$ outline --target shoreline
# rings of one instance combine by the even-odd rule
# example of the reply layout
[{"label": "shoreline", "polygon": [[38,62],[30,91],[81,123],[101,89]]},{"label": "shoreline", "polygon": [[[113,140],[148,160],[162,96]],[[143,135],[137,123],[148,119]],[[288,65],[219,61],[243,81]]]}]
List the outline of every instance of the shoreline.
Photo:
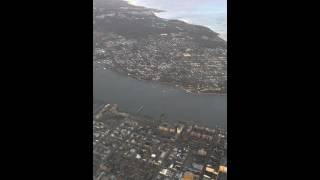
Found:
[{"label": "shoreline", "polygon": [[[124,77],[131,78],[134,80],[140,81],[152,84],[152,83],[157,85],[158,84],[163,86],[167,86],[169,88],[177,89],[182,91],[186,94],[191,95],[199,95],[197,96],[204,95],[208,95],[213,96],[211,95],[218,96],[227,96],[227,93],[216,93],[218,92],[212,93],[205,93],[197,91],[191,91],[187,89],[180,85],[168,82],[164,82],[149,80],[138,78],[135,77],[131,75],[128,75],[126,72],[122,71],[118,71],[114,69],[110,68],[105,68],[112,72],[122,76]],[[106,70],[102,68],[101,71],[102,71]]]},{"label": "shoreline", "polygon": [[[117,104],[112,103],[108,102],[104,102],[101,104],[101,108],[93,115],[95,116],[102,112],[103,111],[116,114],[124,117],[128,117],[138,120],[138,119],[150,122],[158,121],[158,119],[154,117],[149,116],[134,112],[130,112],[125,110]],[[173,124],[181,122],[186,124],[191,125],[205,126],[205,124],[201,123],[201,121],[195,119],[193,120],[180,120],[176,119],[171,121],[170,120],[166,120],[162,121],[165,122],[169,124]],[[227,130],[227,124],[225,127],[222,125],[217,124],[213,126],[210,126],[210,128],[213,128],[223,130]]]},{"label": "shoreline", "polygon": [[175,20],[183,22],[191,25],[200,26],[204,27],[209,29],[215,33],[217,33],[218,37],[226,42],[227,42],[227,32],[224,32],[226,36],[225,39],[221,36],[222,34],[217,32],[208,25],[197,24],[197,23],[187,21],[187,20],[180,18],[175,19],[173,18],[165,18],[161,17],[159,13],[168,13],[170,12],[166,10],[158,9],[149,7],[145,7],[147,6],[141,4],[137,4],[128,0],[123,0],[126,2],[130,5],[137,7],[140,7],[151,10],[154,15],[159,18],[167,20]]}]

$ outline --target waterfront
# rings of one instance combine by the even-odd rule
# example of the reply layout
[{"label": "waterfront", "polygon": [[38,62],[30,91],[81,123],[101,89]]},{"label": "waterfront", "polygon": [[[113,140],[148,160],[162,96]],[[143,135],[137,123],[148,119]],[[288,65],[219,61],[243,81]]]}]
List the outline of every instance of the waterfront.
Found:
[{"label": "waterfront", "polygon": [[[227,130],[219,128],[210,128],[196,124],[191,124],[183,122],[176,123],[160,122],[153,121],[149,119],[119,111],[118,106],[113,104],[108,104],[101,109],[93,118],[93,170],[94,180],[115,179],[132,179],[173,180],[188,179],[200,180],[198,179],[207,180],[211,179],[218,180],[227,175],[227,164],[226,160],[227,144]],[[147,168],[149,171],[140,171]]]},{"label": "waterfront", "polygon": [[158,119],[163,112],[169,121],[177,121],[181,120],[186,121],[196,121],[197,123],[212,127],[218,125],[225,128],[227,127],[227,95],[212,95],[187,93],[179,88],[152,82],[137,80],[127,76],[116,73],[108,69],[99,68],[95,68],[93,75],[93,92],[94,100],[102,102],[119,104],[119,107],[124,111],[136,113],[142,105],[143,109],[139,113]]}]

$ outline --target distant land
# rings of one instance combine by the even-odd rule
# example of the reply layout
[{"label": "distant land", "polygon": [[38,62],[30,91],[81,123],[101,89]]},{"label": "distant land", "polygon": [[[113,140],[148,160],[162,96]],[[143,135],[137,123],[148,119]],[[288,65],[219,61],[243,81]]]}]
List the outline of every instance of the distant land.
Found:
[{"label": "distant land", "polygon": [[160,9],[165,11],[155,13],[158,17],[166,19],[176,19],[184,21],[188,23],[205,26],[209,28],[215,32],[219,33],[219,37],[227,41],[227,0],[166,0],[127,0],[130,4],[138,6],[142,6],[150,8],[155,8]]},{"label": "distant land", "polygon": [[93,60],[100,63],[106,68],[112,69],[114,72],[122,73],[137,79],[153,81],[164,83],[183,88],[185,91],[195,93],[204,93],[227,94],[227,42],[219,37],[217,33],[206,27],[202,26],[189,24],[179,20],[169,20],[158,17],[154,14],[160,10],[130,5],[126,1],[118,0],[93,0],[93,47],[94,49]]}]

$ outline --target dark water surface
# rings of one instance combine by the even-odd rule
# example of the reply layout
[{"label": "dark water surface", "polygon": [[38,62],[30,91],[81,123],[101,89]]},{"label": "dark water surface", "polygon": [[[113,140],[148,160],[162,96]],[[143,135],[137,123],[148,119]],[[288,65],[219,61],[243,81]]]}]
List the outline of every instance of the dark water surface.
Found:
[{"label": "dark water surface", "polygon": [[134,113],[142,106],[144,107],[140,113],[158,119],[163,112],[166,115],[167,119],[171,121],[185,120],[190,121],[196,121],[199,123],[212,127],[217,125],[227,128],[227,95],[204,95],[190,94],[185,92],[179,88],[147,81],[140,81],[112,71],[107,69],[99,68],[94,70],[93,77],[93,95],[95,100],[110,103],[114,103],[119,105],[121,110],[122,110]]}]

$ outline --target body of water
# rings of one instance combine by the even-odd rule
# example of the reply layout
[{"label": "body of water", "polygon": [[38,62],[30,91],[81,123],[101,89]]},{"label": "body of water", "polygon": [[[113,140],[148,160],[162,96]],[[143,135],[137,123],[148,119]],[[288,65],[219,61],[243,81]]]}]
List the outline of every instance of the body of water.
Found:
[{"label": "body of water", "polygon": [[226,128],[227,126],[227,95],[200,95],[187,93],[179,88],[147,81],[140,81],[112,71],[108,69],[99,68],[94,70],[93,79],[93,93],[94,99],[100,102],[113,103],[118,104],[121,110],[134,113],[142,106],[144,107],[140,113],[154,118],[159,119],[161,114],[164,113],[168,120],[173,121],[185,120],[190,121],[197,121],[198,123],[213,127],[217,125]]},{"label": "body of water", "polygon": [[157,13],[157,17],[168,19],[177,19],[185,21],[192,24],[202,25],[209,28],[215,32],[219,33],[219,35],[222,39],[227,40],[227,0],[128,0],[129,3],[136,5],[162,10],[166,11],[161,13]]}]

